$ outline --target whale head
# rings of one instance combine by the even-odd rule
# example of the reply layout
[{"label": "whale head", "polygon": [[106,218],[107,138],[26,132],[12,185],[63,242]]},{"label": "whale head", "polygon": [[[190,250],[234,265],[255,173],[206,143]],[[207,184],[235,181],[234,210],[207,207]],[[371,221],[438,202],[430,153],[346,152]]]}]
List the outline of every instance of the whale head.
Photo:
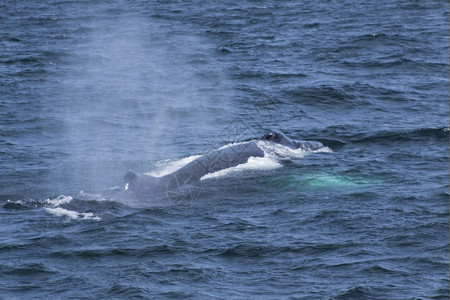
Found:
[{"label": "whale head", "polygon": [[299,149],[299,148],[306,151],[313,151],[325,147],[322,143],[314,141],[296,141],[292,140],[286,136],[281,132],[277,130],[271,130],[270,132],[264,135],[261,139],[267,141],[277,143],[290,148],[293,149]]},{"label": "whale head", "polygon": [[286,136],[281,132],[277,130],[271,130],[270,132],[264,135],[261,139],[262,140],[268,141],[280,144],[288,147],[293,149],[297,149],[298,145],[289,138]]}]

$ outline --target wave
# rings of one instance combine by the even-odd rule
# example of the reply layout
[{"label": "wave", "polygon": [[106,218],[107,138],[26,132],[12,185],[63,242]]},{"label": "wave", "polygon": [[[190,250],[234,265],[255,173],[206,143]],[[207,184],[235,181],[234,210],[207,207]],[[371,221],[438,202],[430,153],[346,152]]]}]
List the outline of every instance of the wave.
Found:
[{"label": "wave", "polygon": [[449,130],[448,126],[443,128],[423,128],[404,131],[382,131],[368,136],[358,138],[357,136],[353,142],[387,142],[391,141],[396,142],[408,142],[412,141],[417,142],[438,141],[443,142],[449,142]]},{"label": "wave", "polygon": [[308,75],[304,73],[298,72],[294,72],[272,71],[274,70],[267,71],[263,69],[253,70],[243,70],[239,67],[235,67],[236,78],[241,80],[250,79],[267,79],[276,80],[283,81],[281,80],[298,79],[308,77]]},{"label": "wave", "polygon": [[381,32],[382,33],[371,33],[359,35],[354,37],[350,37],[347,42],[350,44],[358,46],[359,45],[373,45],[371,44],[377,45],[380,43],[387,44],[394,43],[396,44],[400,42],[407,43],[409,42],[414,43],[418,40],[410,35],[408,36],[396,33],[396,34],[385,33]]},{"label": "wave", "polygon": [[15,58],[2,60],[0,60],[1,65],[2,64],[8,65],[13,64],[25,64],[23,65],[29,64],[33,65],[34,64],[41,65],[42,63],[38,58],[34,57],[24,57],[20,58],[19,57]]},{"label": "wave", "polygon": [[1,274],[19,276],[25,276],[36,275],[40,276],[48,274],[57,274],[58,272],[51,270],[49,270],[49,268],[43,264],[39,263],[29,263],[20,267],[0,266],[0,270]]},{"label": "wave", "polygon": [[352,60],[345,60],[341,62],[344,67],[351,67],[349,68],[357,67],[386,69],[393,68],[401,67],[403,69],[407,69],[410,71],[428,71],[442,72],[448,69],[448,64],[429,61],[420,61],[407,58],[403,57],[399,58],[390,58],[389,57],[382,59],[373,59],[365,60],[367,59],[359,60],[360,59]]},{"label": "wave", "polygon": [[348,126],[336,126],[325,129],[322,135],[335,137],[329,140],[323,139],[321,141],[328,145],[333,144],[339,147],[349,143],[373,143],[404,142],[449,142],[449,127],[431,128],[422,128],[406,130],[382,130],[377,132],[365,133],[348,134],[345,132],[357,132],[357,130],[349,130]]},{"label": "wave", "polygon": [[[42,200],[31,200],[33,199],[25,200],[11,201],[9,200],[3,204],[3,209],[18,210],[28,210],[40,208],[47,212],[49,214],[64,219],[65,221],[78,220],[98,221],[102,220],[98,213],[124,206],[119,203],[98,198],[100,200],[87,200],[75,199],[71,196],[61,195],[56,197],[52,197]],[[87,196],[94,197],[96,195],[89,195],[83,194]]]},{"label": "wave", "polygon": [[358,99],[354,94],[350,93],[344,88],[339,88],[328,85],[321,85],[316,87],[304,86],[298,86],[293,89],[288,90],[284,91],[283,97],[289,99],[295,103],[301,103],[302,105],[306,105],[323,107],[323,105],[328,105],[333,106],[338,105],[342,107],[351,105],[353,107],[353,102],[358,102],[359,106],[363,102],[367,102],[367,100]]}]

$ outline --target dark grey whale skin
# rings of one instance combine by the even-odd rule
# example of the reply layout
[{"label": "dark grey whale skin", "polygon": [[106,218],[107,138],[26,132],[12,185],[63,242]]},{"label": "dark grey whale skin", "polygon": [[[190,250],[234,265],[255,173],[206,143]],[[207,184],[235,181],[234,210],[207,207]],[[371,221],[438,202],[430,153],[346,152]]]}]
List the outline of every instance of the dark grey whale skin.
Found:
[{"label": "dark grey whale skin", "polygon": [[[123,177],[126,184],[126,189],[119,194],[119,198],[128,197],[137,199],[152,198],[163,198],[167,197],[168,193],[179,190],[187,186],[196,186],[199,182],[202,176],[242,164],[246,163],[250,157],[264,157],[264,152],[258,146],[256,141],[252,141],[234,145],[221,149],[215,150],[198,158],[172,173],[161,177],[155,177],[137,173],[130,171]],[[320,142],[310,141],[293,141],[277,130],[273,130],[262,137],[261,139],[271,143],[277,143],[293,149],[300,149],[312,151],[324,147]]]}]

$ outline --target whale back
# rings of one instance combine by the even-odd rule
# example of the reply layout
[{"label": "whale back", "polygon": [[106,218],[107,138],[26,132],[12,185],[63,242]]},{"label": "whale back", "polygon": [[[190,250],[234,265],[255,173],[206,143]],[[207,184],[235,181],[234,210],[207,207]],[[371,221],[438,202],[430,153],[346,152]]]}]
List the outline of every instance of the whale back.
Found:
[{"label": "whale back", "polygon": [[264,157],[264,152],[257,146],[256,142],[252,141],[231,146],[213,151],[200,157],[197,159],[189,163],[177,171],[173,173],[173,176],[177,176],[182,182],[189,183],[200,180],[205,175],[246,163],[250,157]]},{"label": "whale back", "polygon": [[[202,177],[209,174],[246,163],[250,157],[264,157],[264,151],[258,145],[258,141],[252,141],[230,145],[210,152],[192,161],[173,173],[160,177],[155,177],[143,174],[138,174],[132,171],[127,172],[124,177],[126,185],[125,189],[120,196],[141,199],[153,198],[160,199],[167,198],[172,199],[172,195],[181,193],[187,189],[198,188]],[[300,149],[306,151],[313,151],[324,147],[322,143],[313,141],[298,141],[292,140],[276,129],[261,137],[263,141],[280,144],[293,149]]]},{"label": "whale back", "polygon": [[264,153],[253,140],[252,142],[243,143],[212,151],[187,164],[178,170],[170,174],[160,177],[155,177],[143,174],[138,174],[133,171],[128,171],[123,178],[126,184],[125,189],[120,196],[138,199],[144,199],[148,198],[159,199],[167,198],[171,199],[173,195],[181,192],[187,188],[198,188],[201,177],[205,175],[242,164],[247,162],[250,157],[263,157]]}]

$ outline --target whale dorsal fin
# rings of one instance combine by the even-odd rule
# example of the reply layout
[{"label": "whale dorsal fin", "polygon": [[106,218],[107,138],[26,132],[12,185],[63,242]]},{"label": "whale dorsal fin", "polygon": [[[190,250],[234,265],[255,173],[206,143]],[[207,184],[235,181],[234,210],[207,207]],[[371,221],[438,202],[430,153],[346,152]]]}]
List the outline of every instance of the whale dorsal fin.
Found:
[{"label": "whale dorsal fin", "polygon": [[124,179],[125,183],[128,183],[126,184],[133,182],[138,177],[137,173],[134,173],[136,172],[129,170],[131,171],[128,171],[125,175],[123,179]]},{"label": "whale dorsal fin", "polygon": [[160,191],[159,190],[165,187],[165,185],[160,186],[161,178],[151,176],[143,174],[138,174],[135,172],[130,170],[125,174],[124,178],[123,178],[126,184],[125,186],[125,190],[133,190],[138,189],[142,191],[155,193]]}]

